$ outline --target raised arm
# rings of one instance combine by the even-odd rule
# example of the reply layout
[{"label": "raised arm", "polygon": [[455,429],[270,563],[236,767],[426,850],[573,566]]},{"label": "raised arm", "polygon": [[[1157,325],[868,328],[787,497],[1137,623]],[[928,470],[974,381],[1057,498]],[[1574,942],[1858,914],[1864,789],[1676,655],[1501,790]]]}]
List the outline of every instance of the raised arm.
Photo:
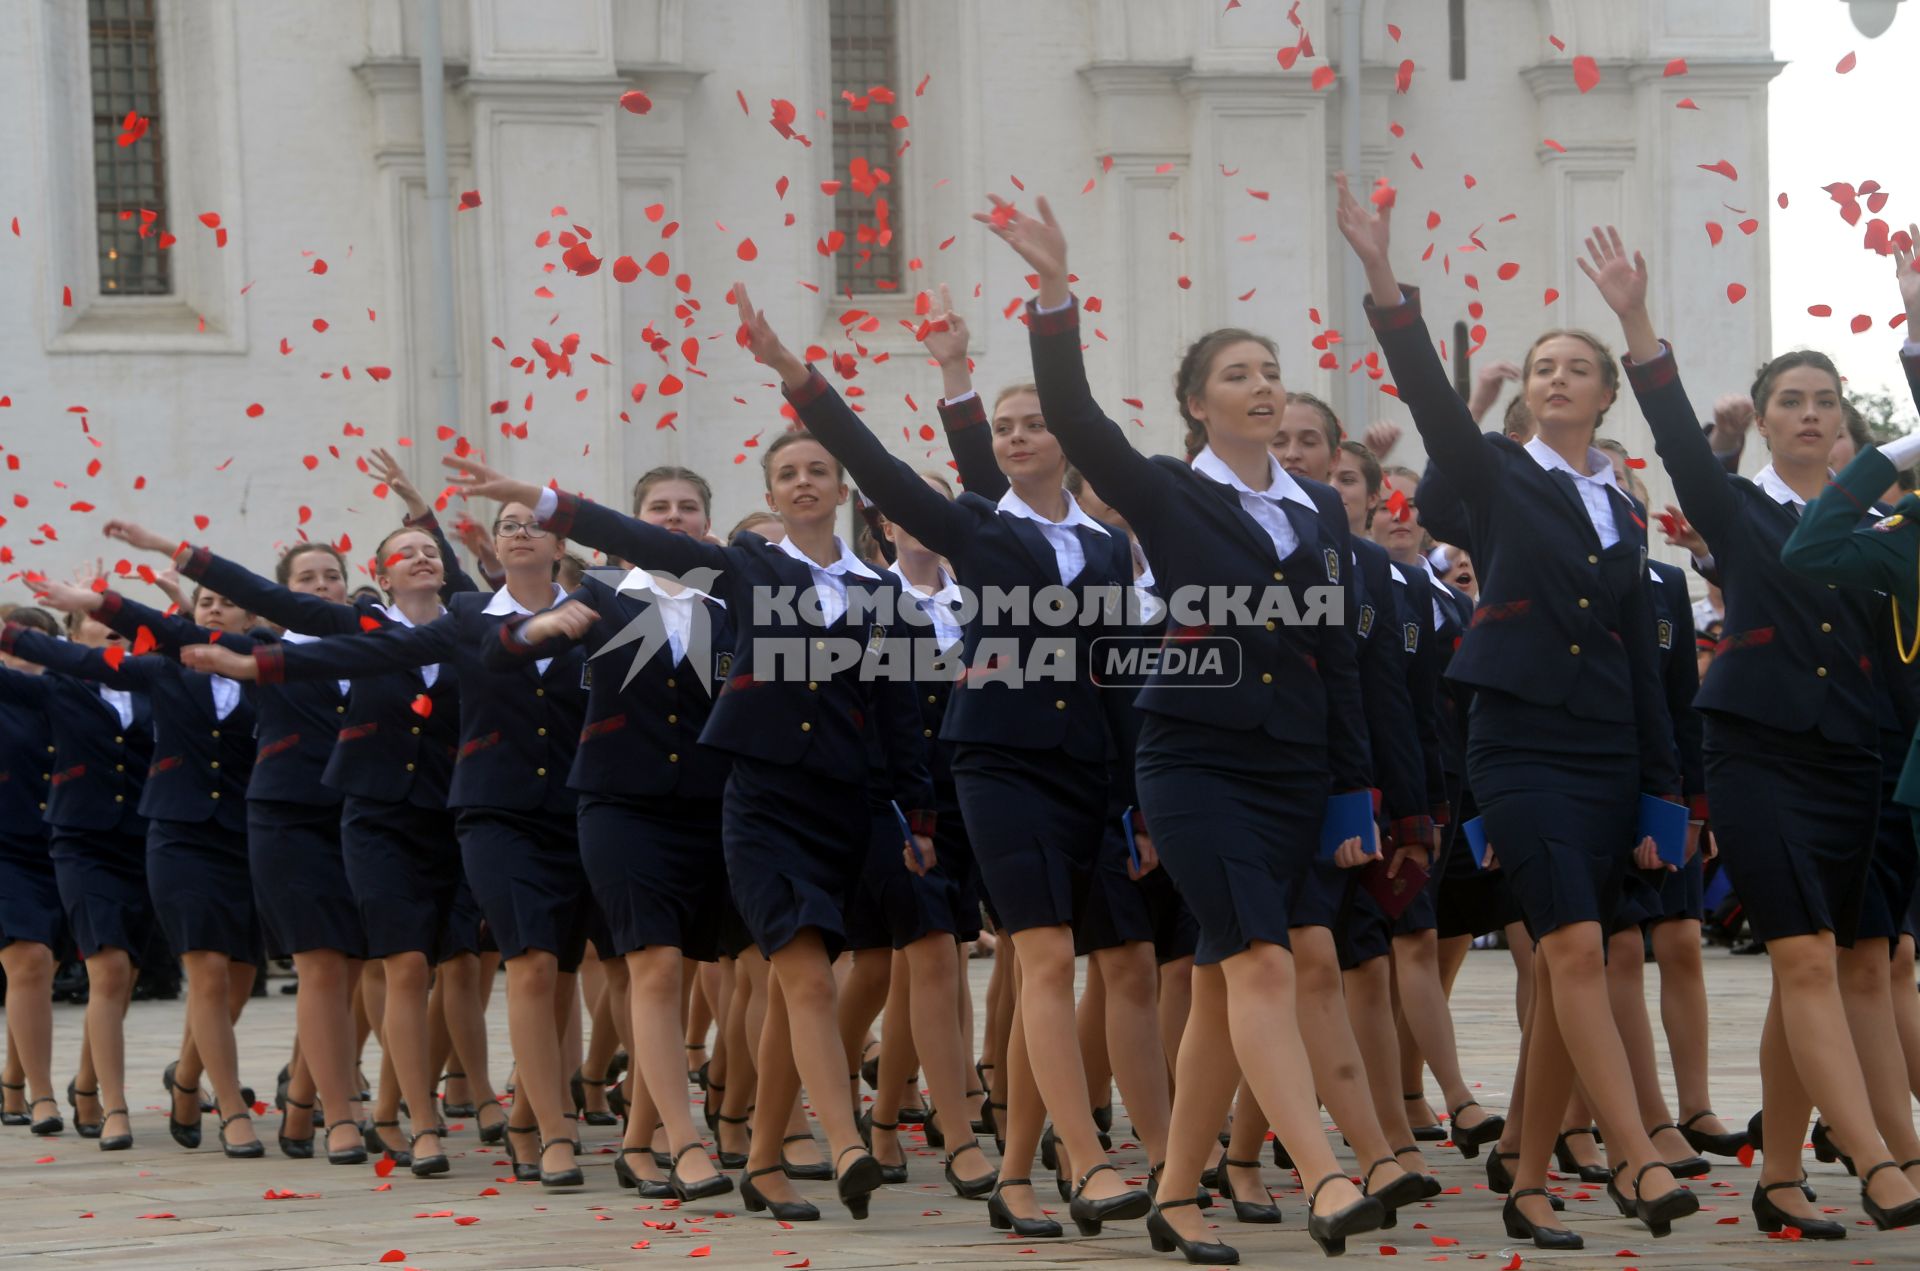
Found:
[{"label": "raised arm", "polygon": [[96,592],[89,588],[50,581],[43,602],[59,612],[89,614],[108,627],[132,641],[134,651],[157,645],[162,652],[173,652],[183,645],[208,643],[218,639],[227,647],[246,653],[255,645],[249,636],[213,632],[179,615],[162,613],[111,590]]},{"label": "raised arm", "polygon": [[922,341],[942,372],[942,395],[938,408],[962,489],[991,501],[999,501],[1011,486],[993,456],[991,427],[983,402],[973,382],[970,354],[970,332],[962,315],[954,309],[948,287],[943,283],[939,289],[941,309],[928,317]]},{"label": "raised arm", "polygon": [[316,635],[363,630],[359,608],[300,593],[254,574],[235,563],[213,554],[209,549],[169,539],[128,520],[112,520],[103,528],[106,534],[133,547],[171,557],[180,573],[234,601],[246,610],[294,631]]},{"label": "raised arm", "polygon": [[748,347],[756,359],[781,377],[783,393],[809,431],[841,462],[865,495],[885,515],[935,551],[950,558],[959,550],[975,525],[970,515],[932,487],[903,461],[890,454],[823,376],[787,348],[769,324],[765,311],[754,309],[744,283],[735,283],[733,290]]},{"label": "raised arm", "polygon": [[402,522],[404,527],[425,531],[433,538],[443,565],[443,583],[439,594],[443,603],[456,594],[478,590],[474,581],[463,569],[431,506],[391,453],[383,448],[374,448],[367,457],[369,473],[401,499],[408,510]]},{"label": "raised arm", "polygon": [[1365,311],[1394,377],[1397,393],[1410,411],[1432,461],[1447,473],[1465,500],[1479,504],[1496,496],[1497,468],[1470,408],[1455,390],[1422,319],[1418,289],[1400,286],[1392,268],[1389,255],[1391,199],[1365,206],[1351,193],[1344,173],[1335,178],[1338,194],[1337,221],[1344,236],[1364,267],[1369,289]]},{"label": "raised arm", "polygon": [[1674,485],[1676,496],[1685,515],[1715,553],[1721,552],[1738,515],[1739,501],[1730,476],[1701,429],[1680,380],[1671,347],[1657,337],[1646,305],[1648,274],[1643,256],[1636,251],[1630,257],[1616,228],[1594,229],[1587,241],[1588,257],[1576,261],[1619,318],[1627,344],[1626,366],[1628,378],[1655,439],[1656,449]]},{"label": "raised arm", "polygon": [[684,577],[707,570],[706,581],[688,578],[689,584],[708,590],[711,579],[729,569],[734,550],[657,527],[572,494],[541,487],[506,476],[471,456],[443,458],[464,498],[490,498],[502,502],[519,502],[533,509],[542,526],[556,534],[652,572],[662,571]]},{"label": "raised arm", "polygon": [[457,652],[460,624],[456,615],[448,612],[431,623],[420,627],[388,626],[372,632],[333,636],[306,643],[261,645],[252,650],[260,684],[270,684],[289,681],[348,679],[450,661]]}]

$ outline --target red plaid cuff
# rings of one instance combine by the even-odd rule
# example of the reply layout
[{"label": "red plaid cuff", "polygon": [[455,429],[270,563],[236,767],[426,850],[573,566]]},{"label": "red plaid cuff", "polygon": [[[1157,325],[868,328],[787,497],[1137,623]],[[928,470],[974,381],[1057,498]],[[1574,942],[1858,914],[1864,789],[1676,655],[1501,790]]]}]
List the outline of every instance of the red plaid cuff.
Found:
[{"label": "red plaid cuff", "polygon": [[1627,373],[1630,386],[1637,392],[1656,390],[1672,383],[1677,377],[1677,364],[1670,343],[1662,340],[1662,355],[1644,362],[1637,362],[1629,356],[1623,355],[1622,361]]},{"label": "red plaid cuff", "polygon": [[276,644],[264,644],[255,647],[253,654],[257,670],[257,683],[264,685],[285,683],[285,652],[283,646]]},{"label": "red plaid cuff", "polygon": [[[193,546],[183,542],[175,554],[175,566],[179,574],[195,581],[200,581],[210,563],[212,554],[209,549],[203,546]],[[183,561],[178,554],[181,549],[186,549],[188,553]]]},{"label": "red plaid cuff", "polygon": [[575,517],[581,500],[579,496],[563,491],[556,490],[556,507],[552,516],[547,519],[545,526],[554,536],[565,538],[571,537]]},{"label": "red plaid cuff", "polygon": [[1027,315],[1030,331],[1040,335],[1058,335],[1077,331],[1079,326],[1079,301],[1073,296],[1067,308],[1047,313],[1040,312],[1036,301],[1030,301],[1027,307]]},{"label": "red plaid cuff", "polygon": [[1410,847],[1431,848],[1433,823],[1427,816],[1400,817],[1390,823],[1389,834],[1395,846],[1403,848]]},{"label": "red plaid cuff", "polygon": [[905,813],[909,829],[913,834],[926,836],[930,838],[934,836],[937,822],[937,813],[931,810],[912,810]]},{"label": "red plaid cuff", "polygon": [[417,518],[410,515],[403,516],[402,525],[407,528],[423,530],[430,533],[435,533],[439,530],[436,514],[429,508]]},{"label": "red plaid cuff", "polygon": [[1376,820],[1380,817],[1383,805],[1383,794],[1379,788],[1371,788],[1368,792],[1371,797],[1372,810]]},{"label": "red plaid cuff", "polygon": [[0,652],[12,653],[18,636],[24,628],[12,622],[0,623]]},{"label": "red plaid cuff", "polygon": [[1703,821],[1709,820],[1709,802],[1706,794],[1702,793],[1693,796],[1688,802],[1690,820]]},{"label": "red plaid cuff", "polygon": [[783,385],[782,391],[789,403],[797,409],[803,409],[830,391],[830,386],[821,374],[809,363],[809,376],[806,382],[796,389],[788,389]]},{"label": "red plaid cuff", "polygon": [[963,401],[951,405],[942,399],[937,407],[945,430],[950,433],[987,423],[987,415],[980,395],[976,392]]},{"label": "red plaid cuff", "polygon": [[1364,301],[1364,309],[1372,328],[1377,335],[1412,328],[1421,322],[1422,316],[1419,288],[1410,285],[1402,287],[1403,302],[1397,305],[1386,307],[1377,306],[1369,295]]},{"label": "red plaid cuff", "polygon": [[498,638],[505,648],[516,653],[528,650],[532,646],[521,638],[520,629],[529,618],[518,617],[501,624],[498,630]]},{"label": "red plaid cuff", "polygon": [[1429,818],[1435,826],[1446,826],[1452,823],[1452,810],[1445,802],[1435,804],[1430,810]]},{"label": "red plaid cuff", "polygon": [[122,597],[112,590],[101,593],[101,605],[92,615],[104,625],[112,626],[113,619],[118,616],[122,606]]}]

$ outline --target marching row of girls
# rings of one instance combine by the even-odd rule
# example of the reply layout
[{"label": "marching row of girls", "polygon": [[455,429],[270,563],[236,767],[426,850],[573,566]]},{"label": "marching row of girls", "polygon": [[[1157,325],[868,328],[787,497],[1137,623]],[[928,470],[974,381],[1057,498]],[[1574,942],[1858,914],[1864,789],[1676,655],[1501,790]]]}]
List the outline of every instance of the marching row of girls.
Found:
[{"label": "marching row of girls", "polygon": [[[1803,522],[1838,428],[1838,373],[1816,354],[1776,359],[1752,394],[1775,461],[1749,482],[1719,466],[1647,316],[1645,266],[1598,230],[1581,265],[1624,323],[1628,376],[1680,498],[1673,531],[1727,596],[1727,640],[1699,684],[1682,575],[1647,561],[1647,519],[1592,436],[1621,387],[1612,354],[1585,331],[1546,332],[1521,365],[1531,440],[1480,433],[1389,261],[1389,211],[1357,201],[1340,181],[1338,223],[1367,274],[1369,319],[1433,463],[1410,499],[1318,399],[1286,392],[1274,344],[1235,327],[1196,340],[1174,377],[1189,457],[1142,456],[1091,395],[1061,226],[998,201],[982,219],[1038,276],[1027,319],[1035,379],[985,404],[970,382],[966,326],[944,297],[926,332],[962,492],[901,462],[736,287],[743,344],[773,372],[800,423],[763,456],[771,532],[713,540],[707,484],[677,467],[643,476],[632,516],[459,457],[445,460],[459,494],[498,502],[490,546],[504,583],[478,591],[390,457],[376,457],[416,513],[374,556],[386,603],[347,603],[339,553],[296,546],[273,579],[121,521],[107,531],[199,583],[189,616],[163,614],[106,589],[48,584],[74,638],[7,625],[0,701],[24,717],[9,772],[54,755],[40,850],[25,816],[0,861],[36,901],[0,909],[8,972],[29,987],[70,939],[94,979],[87,1045],[112,1148],[131,1145],[119,1031],[133,954],[156,921],[188,963],[190,1030],[175,1072],[175,1138],[197,1141],[198,1071],[211,1079],[228,1155],[253,1155],[233,1031],[262,944],[299,962],[301,1067],[288,1110],[321,1116],[330,1161],[395,1150],[400,1101],[417,1111],[405,1158],[418,1176],[450,1169],[435,1108],[426,991],[492,942],[504,961],[517,1096],[508,1115],[492,1097],[473,979],[447,999],[452,1046],[520,1179],[583,1184],[561,1055],[582,958],[599,952],[632,1066],[620,1181],[686,1202],[729,1192],[692,1119],[681,1048],[690,964],[731,960],[708,1118],[750,1210],[815,1220],[794,1179],[828,1178],[854,1218],[907,1170],[897,1135],[918,1067],[933,1102],[921,1115],[953,1189],[1021,1236],[1059,1236],[1029,1177],[1042,1156],[1080,1233],[1144,1216],[1152,1246],[1205,1264],[1237,1261],[1200,1214],[1217,1190],[1242,1223],[1279,1221],[1257,1157],[1266,1134],[1307,1186],[1308,1234],[1326,1254],[1443,1190],[1418,1145],[1442,1137],[1486,1165],[1510,1237],[1577,1249],[1546,1173],[1556,1151],[1657,1237],[1700,1207],[1682,1181],[1746,1144],[1706,1107],[1704,989],[1696,1004],[1677,1119],[1662,1092],[1637,971],[1643,926],[1687,978],[1698,959],[1701,829],[1705,818],[1773,959],[1755,1219],[1826,1239],[1797,1162],[1811,1106],[1862,1177],[1864,1210],[1883,1229],[1920,1220],[1919,1165],[1890,967],[1920,862],[1892,802],[1913,718],[1891,618],[1855,530],[1887,461],[1869,450]],[[1445,989],[1467,939],[1505,926],[1524,965],[1519,1063],[1505,1115],[1479,1107],[1457,1057]],[[1225,639],[1237,660],[1230,686],[1160,665],[1138,687],[1100,681],[1101,643]],[[351,994],[362,961],[382,963],[381,1041],[397,1079],[366,1121],[353,1071]],[[985,908],[1005,943],[972,1084],[958,952]],[[1116,1080],[1150,1169],[1135,1188],[1107,1162],[1106,1071]],[[860,558],[834,531],[850,476],[871,503],[892,568]],[[1328,621],[1168,610],[1169,598],[1251,590]],[[1473,554],[1478,602],[1434,574],[1419,525]],[[885,1001],[872,1111],[838,1096]],[[1069,596],[1083,620],[963,603],[962,592]],[[1686,804],[1687,851],[1673,862],[1641,819],[1644,805]],[[897,675],[891,654],[927,638],[960,676]],[[619,563],[566,589],[555,578],[569,541]],[[1076,1029],[1075,956],[1090,956],[1105,1011]],[[803,1087],[828,1144],[824,1163],[795,1162]],[[1351,798],[1372,808],[1323,853],[1324,820]],[[1441,1131],[1418,1088],[1424,1066],[1439,1082],[1451,1127]],[[1355,1152],[1356,1178],[1322,1133],[1323,1103]],[[43,1053],[44,1017],[26,1010],[16,1036]],[[47,1062],[32,1061],[33,1106],[52,1100]],[[1920,312],[1911,252],[1900,254],[1902,295]],[[1613,1169],[1573,1153],[1603,1136]]]}]

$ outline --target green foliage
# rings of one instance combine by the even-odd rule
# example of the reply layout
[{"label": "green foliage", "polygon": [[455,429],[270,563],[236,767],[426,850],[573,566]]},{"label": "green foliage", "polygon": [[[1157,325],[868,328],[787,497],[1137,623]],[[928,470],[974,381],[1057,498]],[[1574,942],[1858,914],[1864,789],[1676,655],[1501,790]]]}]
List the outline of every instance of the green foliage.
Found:
[{"label": "green foliage", "polygon": [[1874,392],[1849,390],[1846,395],[1847,399],[1861,415],[1875,444],[1892,440],[1911,432],[1918,421],[1902,400],[1885,391]]}]

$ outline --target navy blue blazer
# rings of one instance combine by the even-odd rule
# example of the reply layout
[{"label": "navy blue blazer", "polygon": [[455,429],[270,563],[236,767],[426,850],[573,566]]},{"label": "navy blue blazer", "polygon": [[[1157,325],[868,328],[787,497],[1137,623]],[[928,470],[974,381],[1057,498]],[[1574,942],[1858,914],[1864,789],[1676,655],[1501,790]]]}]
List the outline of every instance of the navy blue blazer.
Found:
[{"label": "navy blue blazer", "polygon": [[[52,767],[48,771],[44,821],[49,829],[145,836],[147,820],[139,811],[145,776],[153,755],[152,709],[145,692],[132,692],[133,720],[124,727],[115,709],[101,698],[96,684],[54,671],[36,675],[0,666],[0,705],[40,712],[51,730],[53,742]],[[11,652],[16,634],[27,630],[10,623],[0,627],[0,649]]]},{"label": "navy blue blazer", "polygon": [[1353,607],[1349,615],[1355,633],[1357,662],[1375,780],[1394,845],[1430,848],[1432,827],[1423,748],[1409,684],[1410,657],[1393,576],[1395,571],[1385,549],[1369,539],[1352,538],[1355,566],[1352,578]]},{"label": "navy blue blazer", "polygon": [[[256,686],[254,693],[256,750],[246,798],[314,806],[337,806],[342,796],[322,781],[347,709],[348,698],[334,681],[292,685]],[[181,615],[163,613],[109,590],[94,617],[133,640],[143,628],[165,648],[174,651],[185,645],[210,643],[213,633]],[[243,635],[221,634],[218,641],[223,648],[250,654],[258,645],[279,643],[280,637],[264,627]]]},{"label": "navy blue blazer", "polygon": [[[1339,494],[1319,482],[1299,481],[1318,509],[1317,514],[1288,501],[1282,503],[1300,545],[1286,561],[1278,559],[1271,537],[1241,506],[1233,488],[1203,476],[1173,456],[1143,456],[1094,400],[1084,374],[1077,301],[1066,309],[1043,315],[1029,305],[1030,342],[1039,394],[1049,427],[1084,478],[1137,532],[1158,586],[1173,607],[1169,640],[1216,633],[1232,638],[1240,648],[1240,682],[1228,689],[1156,675],[1138,694],[1138,708],[1233,731],[1263,730],[1276,739],[1326,748],[1334,791],[1372,788],[1371,760],[1351,627],[1350,534]],[[1341,620],[1307,625],[1235,620],[1202,632],[1182,617],[1209,617],[1206,597],[1245,592],[1251,584],[1255,608],[1263,590],[1285,591],[1303,614],[1307,588],[1335,588]],[[1198,615],[1183,606],[1183,598],[1201,597]]]},{"label": "navy blue blazer", "polygon": [[210,675],[186,669],[164,655],[123,656],[115,667],[102,649],[53,638],[37,631],[9,627],[10,636],[0,648],[51,670],[108,687],[145,694],[151,709],[153,736],[151,757],[139,801],[139,811],[148,819],[197,824],[211,822],[230,832],[245,833],[245,793],[253,762],[254,711],[251,687],[243,685],[235,708],[223,719],[218,716]]},{"label": "navy blue blazer", "polygon": [[0,841],[18,844],[44,843],[47,837],[48,790],[58,751],[43,707],[4,699],[5,689],[0,687]]},{"label": "navy blue blazer", "polygon": [[1678,504],[1710,549],[1727,607],[1722,639],[1694,703],[1702,711],[1727,712],[1788,733],[1817,730],[1830,741],[1878,749],[1882,730],[1900,730],[1885,669],[1894,658],[1889,608],[1885,595],[1865,588],[1815,582],[1789,570],[1781,561],[1781,551],[1799,521],[1799,509],[1777,502],[1750,479],[1727,473],[1695,420],[1670,347],[1662,357],[1643,364],[1626,361],[1628,377],[1655,438],[1656,449],[1674,484]]},{"label": "navy blue blazer", "polygon": [[484,657],[488,646],[500,641],[507,615],[486,613],[494,596],[469,591],[453,596],[447,613],[422,627],[390,625],[372,632],[335,636],[310,643],[261,646],[253,652],[261,684],[378,676],[438,663],[442,679],[452,667],[458,684],[459,743],[446,803],[449,808],[496,808],[571,816],[578,800],[567,784],[586,706],[585,657],[577,648],[559,651],[542,672],[532,660],[491,668]]},{"label": "navy blue blazer", "polygon": [[1402,304],[1382,309],[1367,301],[1367,315],[1430,455],[1456,486],[1469,512],[1471,544],[1483,590],[1466,635],[1448,670],[1449,677],[1596,722],[1634,725],[1639,742],[1644,792],[1678,795],[1680,778],[1673,760],[1672,725],[1664,704],[1648,593],[1645,533],[1627,497],[1615,489],[1613,508],[1620,541],[1604,550],[1571,476],[1542,467],[1520,445],[1501,435],[1483,435],[1451,383],[1422,320],[1418,290],[1409,286]]},{"label": "navy blue blazer", "polygon": [[[786,394],[810,432],[835,455],[881,512],[951,563],[956,580],[984,601],[990,589],[1019,590],[1036,599],[1027,615],[988,614],[984,602],[963,626],[962,655],[966,672],[950,697],[940,737],[953,743],[979,743],[1023,749],[1061,749],[1076,759],[1104,764],[1113,752],[1093,671],[1093,641],[1119,633],[1111,621],[1046,625],[1038,598],[1044,589],[1066,586],[1075,593],[1082,616],[1103,606],[1112,615],[1134,575],[1126,538],[1109,527],[1104,534],[1081,525],[1074,530],[1087,563],[1075,579],[1062,579],[1054,550],[1034,521],[1004,512],[981,491],[981,480],[966,480],[966,491],[950,501],[904,462],[892,456],[816,370],[805,385]],[[987,673],[989,664],[1014,659],[1022,669],[1044,661],[1073,667],[1074,679],[1024,685]],[[960,431],[972,426],[987,435],[978,397]]]},{"label": "navy blue blazer", "polygon": [[1452,819],[1446,796],[1446,777],[1440,733],[1440,697],[1444,667],[1451,654],[1450,646],[1443,650],[1434,620],[1436,599],[1432,581],[1424,569],[1395,565],[1392,573],[1398,625],[1395,634],[1406,660],[1407,687],[1422,759],[1429,819],[1436,824],[1446,824]]},{"label": "navy blue blazer", "polygon": [[[732,546],[720,546],[651,525],[563,491],[546,527],[556,534],[651,570],[661,570],[690,581],[702,570],[718,579],[712,588],[733,614],[735,643],[729,677],[710,714],[700,740],[719,750],[853,784],[870,785],[867,729],[870,718],[879,717],[889,732],[885,749],[893,796],[919,833],[934,832],[933,794],[910,678],[861,673],[883,656],[888,641],[903,645],[916,630],[898,620],[898,588],[888,581],[847,579],[848,609],[838,622],[824,626],[810,619],[804,598],[815,586],[810,566],[756,535],[743,532]],[[861,660],[818,680],[799,679],[807,667],[794,661],[829,638],[858,640],[867,651]],[[880,711],[877,704],[884,695],[898,698],[898,708]]]},{"label": "navy blue blazer", "polygon": [[[459,732],[457,667],[443,664],[431,686],[418,668],[355,679],[322,780],[328,787],[356,797],[433,809],[446,808]],[[198,547],[179,571],[283,628],[310,636],[346,635],[404,626],[373,603],[342,604],[290,590]],[[471,592],[472,581],[460,573],[466,592]],[[425,712],[413,708],[424,697]]]},{"label": "navy blue blazer", "polygon": [[[735,639],[727,606],[712,600],[700,600],[711,637],[700,666],[692,665],[693,650],[675,662],[651,591],[620,591],[591,572],[567,598],[588,605],[600,616],[579,641],[555,638],[530,646],[519,637],[527,618],[514,617],[501,624],[499,638],[483,643],[483,662],[490,672],[508,672],[579,647],[583,653],[587,698],[568,784],[576,792],[632,799],[665,796],[704,801],[722,797],[731,757],[698,741],[730,673]],[[627,647],[650,634],[658,643],[652,654],[636,668]]]},{"label": "navy blue blazer", "polygon": [[1682,780],[1682,793],[1691,806],[1693,819],[1706,820],[1708,816],[1703,757],[1703,719],[1693,704],[1700,685],[1691,600],[1685,571],[1664,562],[1651,562],[1650,592],[1668,707],[1674,726],[1674,739]]}]

